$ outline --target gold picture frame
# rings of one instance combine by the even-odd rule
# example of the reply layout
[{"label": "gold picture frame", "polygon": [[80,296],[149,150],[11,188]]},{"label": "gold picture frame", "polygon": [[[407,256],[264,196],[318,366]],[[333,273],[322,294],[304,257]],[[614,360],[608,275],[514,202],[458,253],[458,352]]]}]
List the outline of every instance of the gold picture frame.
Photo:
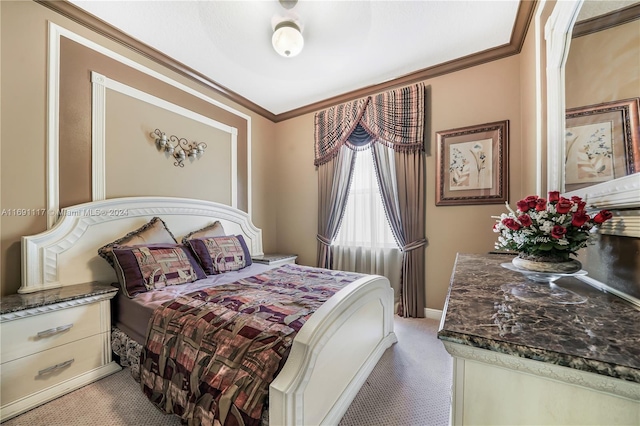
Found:
[{"label": "gold picture frame", "polygon": [[459,205],[500,204],[508,201],[508,164],[509,120],[496,122],[437,132],[437,147],[436,206]]}]

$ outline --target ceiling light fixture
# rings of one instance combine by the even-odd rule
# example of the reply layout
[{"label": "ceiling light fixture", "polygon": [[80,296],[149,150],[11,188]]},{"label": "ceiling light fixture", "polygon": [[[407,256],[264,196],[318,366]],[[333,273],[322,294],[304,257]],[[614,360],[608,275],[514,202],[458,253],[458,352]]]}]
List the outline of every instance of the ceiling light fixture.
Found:
[{"label": "ceiling light fixture", "polygon": [[294,21],[283,21],[276,25],[272,38],[272,45],[277,53],[284,57],[293,57],[299,54],[303,48],[304,44],[304,40],[299,26]]}]

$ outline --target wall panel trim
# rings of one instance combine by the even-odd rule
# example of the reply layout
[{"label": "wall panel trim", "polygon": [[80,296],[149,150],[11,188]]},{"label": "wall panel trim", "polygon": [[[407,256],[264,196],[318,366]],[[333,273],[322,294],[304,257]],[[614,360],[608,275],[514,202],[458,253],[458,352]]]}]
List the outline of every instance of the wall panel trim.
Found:
[{"label": "wall panel trim", "polygon": [[92,71],[91,81],[92,85],[91,97],[92,97],[91,133],[92,165],[91,163],[92,189],[92,201],[102,200],[106,199],[106,92],[105,77]]},{"label": "wall panel trim", "polygon": [[[54,226],[58,218],[59,206],[59,132],[60,68],[60,37],[65,37],[84,46],[165,83],[245,120],[247,124],[247,173],[246,177],[247,187],[247,212],[251,217],[252,211],[251,130],[252,117],[214,99],[190,87],[111,50],[48,20],[49,32],[48,60],[47,125],[47,174],[46,191],[47,197],[46,204],[49,214],[47,218],[47,225],[48,229]],[[99,161],[104,162],[104,153],[92,153],[92,161],[100,170]],[[100,196],[104,197],[103,188],[98,182],[91,186],[96,192],[92,197]],[[237,130],[232,136],[232,149],[237,149]],[[232,179],[232,183],[234,194],[238,194],[236,179]],[[94,129],[92,123],[92,133],[96,130],[99,135],[104,129]],[[237,164],[232,165],[232,172],[235,171],[237,177]],[[235,159],[237,163],[237,154]]]},{"label": "wall panel trim", "polygon": [[189,119],[230,134],[231,156],[230,187],[231,197],[231,206],[236,209],[238,203],[237,184],[237,138],[238,130],[234,127],[225,124],[127,85],[107,77],[93,70],[91,74],[92,90],[92,186],[93,190],[92,201],[100,201],[106,199],[106,139],[105,135],[106,129],[106,113],[107,109],[106,88],[166,110]]}]

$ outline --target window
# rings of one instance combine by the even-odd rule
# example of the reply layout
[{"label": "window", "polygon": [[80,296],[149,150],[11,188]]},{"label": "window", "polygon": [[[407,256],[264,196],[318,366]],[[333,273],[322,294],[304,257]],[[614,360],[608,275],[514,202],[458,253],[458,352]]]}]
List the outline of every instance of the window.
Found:
[{"label": "window", "polygon": [[372,148],[356,153],[355,165],[347,204],[339,232],[333,245],[375,248],[398,248],[385,213],[375,173]]}]

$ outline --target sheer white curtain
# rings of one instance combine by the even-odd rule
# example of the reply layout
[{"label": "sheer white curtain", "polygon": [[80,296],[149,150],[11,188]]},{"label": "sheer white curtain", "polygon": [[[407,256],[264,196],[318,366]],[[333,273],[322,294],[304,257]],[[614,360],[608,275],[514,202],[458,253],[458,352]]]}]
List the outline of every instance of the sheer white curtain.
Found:
[{"label": "sheer white curtain", "polygon": [[371,148],[357,152],[353,176],[345,212],[338,234],[331,247],[333,259],[333,269],[382,275],[389,279],[395,294],[396,302],[399,301],[400,279],[402,264],[402,255],[392,234],[383,206],[374,169],[372,151]]}]

